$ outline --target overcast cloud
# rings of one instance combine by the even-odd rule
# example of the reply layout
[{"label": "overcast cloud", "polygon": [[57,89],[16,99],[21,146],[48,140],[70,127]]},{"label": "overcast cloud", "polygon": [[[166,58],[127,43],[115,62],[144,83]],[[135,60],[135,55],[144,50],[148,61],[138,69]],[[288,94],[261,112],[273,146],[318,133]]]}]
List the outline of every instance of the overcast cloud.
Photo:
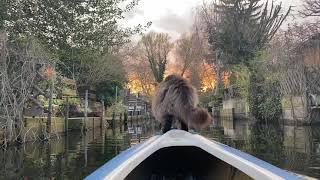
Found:
[{"label": "overcast cloud", "polygon": [[[131,26],[138,24],[144,24],[149,21],[151,21],[152,25],[148,31],[164,32],[168,32],[173,39],[177,38],[183,33],[189,31],[192,25],[193,21],[193,15],[195,11],[195,8],[202,4],[203,0],[141,0],[138,5],[134,10],[134,11],[127,15],[127,19],[126,24]],[[290,6],[295,6],[294,9],[296,10],[301,7],[301,0],[283,0],[283,5],[287,8]],[[275,2],[281,2],[279,0]],[[296,13],[296,11],[292,13]]]}]

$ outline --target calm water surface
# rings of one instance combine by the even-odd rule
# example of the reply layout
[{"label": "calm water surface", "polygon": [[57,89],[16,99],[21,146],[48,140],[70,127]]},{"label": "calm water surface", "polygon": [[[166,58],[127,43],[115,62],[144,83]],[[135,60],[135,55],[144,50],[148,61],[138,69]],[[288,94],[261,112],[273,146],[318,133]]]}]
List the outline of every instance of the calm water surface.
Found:
[{"label": "calm water surface", "polygon": [[[10,147],[5,151],[0,149],[0,179],[81,179],[122,151],[139,142],[137,135],[125,133],[120,133],[118,128],[115,133],[110,129],[103,130],[90,131],[84,136],[75,132],[71,133],[66,137],[60,137],[59,139],[48,142],[42,142],[28,143],[22,146],[16,147]],[[200,132],[203,135],[209,138],[223,143],[249,153],[279,167],[310,176],[320,178],[320,127],[299,127],[280,125],[282,126],[268,125],[270,126],[252,125],[246,121],[241,121],[221,120],[216,126]],[[157,133],[157,128],[144,128],[142,132],[141,141]]]}]

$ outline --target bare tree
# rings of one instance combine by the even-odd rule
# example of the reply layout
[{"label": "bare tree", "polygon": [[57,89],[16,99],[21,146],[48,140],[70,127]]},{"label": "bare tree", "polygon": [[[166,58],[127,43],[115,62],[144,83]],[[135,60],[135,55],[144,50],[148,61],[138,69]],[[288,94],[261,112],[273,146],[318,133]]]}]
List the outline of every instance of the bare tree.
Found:
[{"label": "bare tree", "polygon": [[222,49],[217,46],[217,45],[213,43],[214,41],[214,37],[219,31],[219,27],[221,27],[222,18],[221,14],[217,11],[217,7],[215,6],[216,0],[210,3],[206,3],[204,2],[202,6],[200,6],[197,12],[194,25],[197,29],[201,30],[204,34],[204,38],[208,41],[207,45],[205,58],[208,63],[211,64],[215,73],[215,95],[217,95],[219,91],[219,90],[222,86],[222,70],[223,66],[222,57]]},{"label": "bare tree", "polygon": [[163,80],[164,76],[164,75],[168,61],[168,55],[172,47],[172,43],[170,42],[170,38],[168,34],[164,33],[159,33],[151,32],[146,35],[143,36],[140,43],[138,43],[142,45],[143,53],[149,63],[152,72],[156,82],[159,83]]},{"label": "bare tree", "polygon": [[147,96],[151,96],[153,93],[155,86],[154,87],[155,81],[155,80],[148,61],[144,55],[143,50],[143,49],[138,47],[131,44],[131,47],[127,47],[126,49],[126,53],[124,57],[124,63],[127,73],[128,83],[128,87],[134,91],[138,91]]},{"label": "bare tree", "polygon": [[301,11],[299,12],[303,15],[301,16],[308,17],[312,16],[319,17],[320,17],[320,0],[304,0],[303,9],[304,7],[303,11]]},{"label": "bare tree", "polygon": [[43,53],[44,51],[36,41],[29,39],[26,41],[19,42],[18,40],[9,45],[7,38],[6,33],[1,33],[0,36],[0,107],[0,127],[5,130],[5,141],[4,145],[16,141],[24,141],[23,134],[24,130],[23,119],[23,113],[26,103],[29,99],[31,92],[32,91],[37,73],[37,68],[41,64],[49,62],[45,59],[43,59],[46,55]]},{"label": "bare tree", "polygon": [[320,55],[318,52],[320,45],[319,35],[320,33],[320,28],[317,22],[312,23],[308,22],[308,23],[289,25],[287,29],[279,31],[273,39],[267,49],[264,57],[266,60],[266,65],[264,65],[266,73],[270,74],[280,82],[279,89],[283,99],[289,103],[284,108],[291,111],[291,115],[295,120],[301,112],[297,112],[297,106],[295,98],[299,98],[300,102],[303,102],[299,106],[303,105],[306,111],[304,119],[311,120],[312,114],[312,110],[311,105],[313,96],[316,98],[320,92],[320,84],[318,79],[320,78],[320,67],[318,63],[320,59]]},{"label": "bare tree", "polygon": [[204,51],[203,48],[204,44],[200,38],[197,32],[193,32],[192,34],[183,34],[176,42],[176,46],[175,50],[177,57],[177,62],[182,66],[181,69],[181,75],[182,77],[185,73],[190,67],[190,66],[195,65],[203,59],[203,55]]},{"label": "bare tree", "polygon": [[136,63],[131,65],[130,70],[128,73],[128,79],[129,83],[128,83],[130,88],[140,92],[144,95],[149,96],[149,97],[153,94],[155,86],[154,87],[155,82],[148,64],[142,62],[138,64]]}]

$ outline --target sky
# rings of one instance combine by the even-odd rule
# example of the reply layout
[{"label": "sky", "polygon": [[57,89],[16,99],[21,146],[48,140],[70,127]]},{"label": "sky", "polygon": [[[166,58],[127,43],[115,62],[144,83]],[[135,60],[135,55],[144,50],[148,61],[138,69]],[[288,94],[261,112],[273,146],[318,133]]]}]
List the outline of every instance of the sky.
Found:
[{"label": "sky", "polygon": [[[193,15],[195,11],[195,8],[202,4],[204,0],[140,0],[139,4],[135,8],[134,10],[127,15],[127,19],[126,23],[130,26],[140,24],[145,24],[151,20],[152,24],[148,31],[164,32],[168,33],[173,39],[177,39],[183,33],[189,31],[192,25],[193,21]],[[291,5],[296,9],[301,7],[301,0],[282,0],[282,3],[287,8]],[[275,1],[277,2],[281,2],[280,0]]]}]

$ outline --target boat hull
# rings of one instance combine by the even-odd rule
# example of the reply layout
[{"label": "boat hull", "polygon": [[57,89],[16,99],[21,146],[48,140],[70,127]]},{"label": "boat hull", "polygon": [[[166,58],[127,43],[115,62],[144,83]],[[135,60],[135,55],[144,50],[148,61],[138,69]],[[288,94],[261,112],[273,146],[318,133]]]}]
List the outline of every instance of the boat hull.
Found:
[{"label": "boat hull", "polygon": [[237,179],[303,179],[292,173],[274,166],[266,162],[240,151],[220,143],[206,139],[202,136],[179,130],[171,130],[165,134],[156,136],[121,153],[110,161],[85,178],[86,180],[99,179],[112,179],[116,180],[123,179],[151,179],[159,177],[187,177],[191,178],[200,177],[203,179],[230,179],[230,177]]}]

